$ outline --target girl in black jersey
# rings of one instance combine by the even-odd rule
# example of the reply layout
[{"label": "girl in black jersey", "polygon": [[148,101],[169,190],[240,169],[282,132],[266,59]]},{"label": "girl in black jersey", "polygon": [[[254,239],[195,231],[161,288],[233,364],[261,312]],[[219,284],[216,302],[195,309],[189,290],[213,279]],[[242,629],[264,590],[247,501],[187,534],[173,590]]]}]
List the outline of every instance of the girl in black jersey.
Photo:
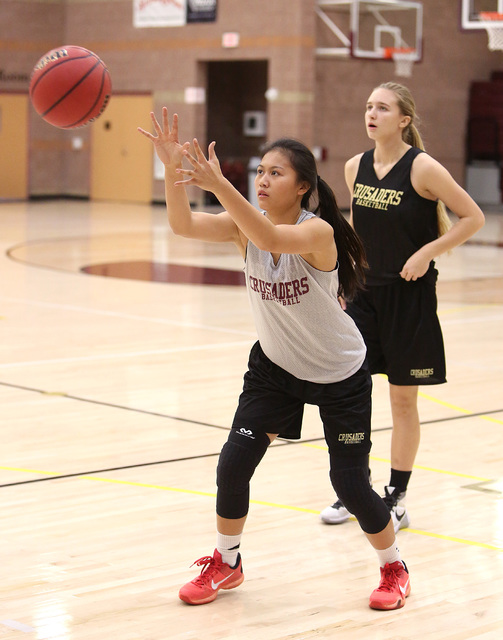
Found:
[{"label": "girl in black jersey", "polygon": [[[408,88],[396,83],[385,83],[373,90],[366,104],[365,123],[368,136],[375,144],[375,148],[352,158],[346,163],[345,176],[352,199],[351,222],[364,244],[369,265],[366,290],[359,293],[353,302],[347,304],[347,311],[355,321],[365,339],[371,373],[385,373],[388,377],[393,426],[391,445],[391,474],[384,498],[390,510],[396,532],[410,524],[404,501],[420,439],[420,424],[417,405],[418,386],[445,383],[445,359],[442,335],[437,313],[435,258],[463,243],[484,225],[483,213],[467,192],[460,187],[443,166],[426,153],[416,126],[415,104]],[[320,513],[322,520],[330,525],[349,520],[350,514],[340,499]],[[451,228],[446,206],[460,219]]]}]

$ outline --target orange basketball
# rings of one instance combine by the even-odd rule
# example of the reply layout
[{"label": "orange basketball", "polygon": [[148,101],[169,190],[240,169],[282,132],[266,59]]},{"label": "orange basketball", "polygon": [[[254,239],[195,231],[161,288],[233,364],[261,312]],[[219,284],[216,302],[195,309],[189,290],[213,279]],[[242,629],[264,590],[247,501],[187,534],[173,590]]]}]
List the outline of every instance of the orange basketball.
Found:
[{"label": "orange basketball", "polygon": [[101,59],[94,53],[82,47],[70,45],[54,49],[42,56],[33,69],[30,81],[29,93],[33,105],[38,114],[51,125],[65,129],[71,129],[85,125],[99,117],[106,107],[111,95],[111,79],[107,68]]}]

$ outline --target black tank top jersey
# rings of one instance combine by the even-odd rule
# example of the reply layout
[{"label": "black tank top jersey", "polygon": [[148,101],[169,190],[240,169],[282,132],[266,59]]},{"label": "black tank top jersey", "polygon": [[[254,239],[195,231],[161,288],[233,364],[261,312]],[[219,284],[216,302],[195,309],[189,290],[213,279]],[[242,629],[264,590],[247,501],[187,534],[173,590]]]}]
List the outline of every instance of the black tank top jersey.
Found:
[{"label": "black tank top jersey", "polygon": [[[421,197],[413,188],[410,177],[412,163],[416,156],[424,151],[412,146],[404,155],[380,181],[376,175],[374,168],[374,150],[366,151],[361,158],[354,186],[352,205],[354,227],[364,244],[369,265],[367,276],[367,285],[379,285],[388,284],[399,279],[399,274],[408,258],[420,248],[438,237],[437,210],[437,202]],[[436,280],[437,273],[433,260],[424,278]]]}]

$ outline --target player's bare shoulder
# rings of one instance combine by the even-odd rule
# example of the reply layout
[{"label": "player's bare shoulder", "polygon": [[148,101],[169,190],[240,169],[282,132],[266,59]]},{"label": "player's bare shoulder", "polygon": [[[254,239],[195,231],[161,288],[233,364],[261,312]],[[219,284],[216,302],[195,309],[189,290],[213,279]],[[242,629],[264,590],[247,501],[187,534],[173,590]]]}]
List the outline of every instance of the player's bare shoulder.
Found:
[{"label": "player's bare shoulder", "polygon": [[428,198],[435,198],[439,184],[443,182],[453,180],[446,168],[434,158],[427,153],[423,152],[418,154],[414,159],[411,169],[411,181],[414,188],[421,196]]},{"label": "player's bare shoulder", "polygon": [[348,187],[351,192],[355,181],[359,166],[363,153],[359,153],[348,160],[345,164],[344,173],[346,181]]}]

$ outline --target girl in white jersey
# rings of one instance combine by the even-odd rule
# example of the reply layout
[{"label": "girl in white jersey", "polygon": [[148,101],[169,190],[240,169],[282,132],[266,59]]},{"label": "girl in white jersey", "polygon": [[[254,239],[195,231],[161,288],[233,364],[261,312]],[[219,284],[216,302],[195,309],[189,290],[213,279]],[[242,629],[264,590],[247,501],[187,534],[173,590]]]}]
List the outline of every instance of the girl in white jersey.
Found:
[{"label": "girl in white jersey", "polygon": [[[396,531],[410,525],[404,501],[420,439],[420,423],[417,406],[419,386],[445,383],[445,359],[442,335],[437,313],[435,257],[463,243],[484,224],[484,216],[477,204],[455,181],[443,166],[426,153],[416,125],[417,119],[414,101],[408,87],[395,83],[385,83],[375,88],[367,101],[365,119],[367,133],[375,148],[351,158],[345,166],[346,181],[352,198],[351,222],[364,244],[369,265],[366,276],[367,287],[346,308],[365,338],[370,374],[387,374],[393,424],[390,481],[383,491]],[[338,524],[349,520],[350,510],[339,495],[336,502],[322,511],[321,519],[328,524]],[[445,205],[460,219],[451,228]]]},{"label": "girl in white jersey", "polygon": [[[354,513],[380,561],[381,581],[370,597],[370,607],[380,609],[402,608],[410,591],[409,576],[395,543],[395,532],[385,502],[370,488],[369,475],[371,378],[367,367],[365,344],[353,320],[341,308],[337,296],[352,297],[363,284],[364,252],[358,237],[340,213],[332,189],[318,176],[314,157],[304,144],[291,139],[281,139],[266,147],[254,183],[262,212],[256,209],[223,177],[212,141],[206,159],[197,141],[193,140],[194,154],[189,153],[189,142],[181,145],[178,140],[178,119],[175,114],[170,127],[166,107],[162,111],[162,127],[151,113],[155,134],[139,129],[153,143],[158,157],[165,166],[165,190],[169,222],[174,234],[209,241],[234,243],[245,260],[246,282],[259,339],[252,349],[230,435],[222,448],[217,469],[217,532],[215,553],[195,561],[202,569],[200,575],[182,587],[178,597],[192,605],[213,602],[219,590],[235,588],[245,580],[239,548],[248,509],[250,479],[271,442],[278,436],[300,439],[304,404],[318,405],[330,456],[330,477],[334,488]],[[226,210],[218,215],[191,211],[184,186],[193,184],[214,194]],[[313,213],[308,209],[312,197],[318,201]],[[191,165],[187,170],[181,166],[185,158]]]}]

